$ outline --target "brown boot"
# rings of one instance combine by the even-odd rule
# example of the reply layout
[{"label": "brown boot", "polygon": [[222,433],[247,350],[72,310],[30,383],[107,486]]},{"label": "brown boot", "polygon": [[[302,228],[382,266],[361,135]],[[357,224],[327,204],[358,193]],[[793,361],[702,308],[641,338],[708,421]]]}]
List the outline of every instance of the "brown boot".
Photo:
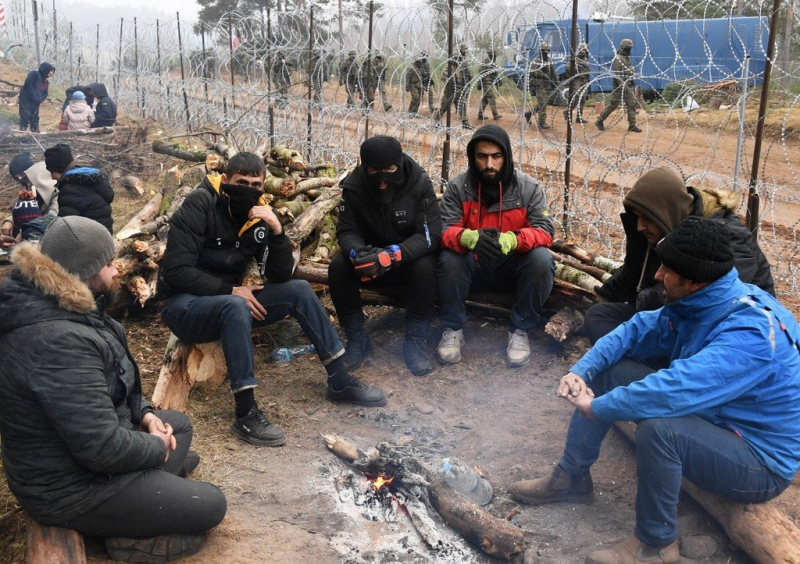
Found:
[{"label": "brown boot", "polygon": [[586,559],[586,564],[635,564],[642,563],[665,564],[675,564],[682,561],[679,550],[678,539],[668,545],[661,547],[654,547],[646,544],[633,535],[611,548],[593,552]]},{"label": "brown boot", "polygon": [[593,482],[588,471],[583,477],[574,477],[565,471],[558,465],[549,475],[537,479],[518,481],[513,484],[509,490],[512,497],[519,501],[534,505],[565,501],[577,503],[591,503],[593,499]]}]

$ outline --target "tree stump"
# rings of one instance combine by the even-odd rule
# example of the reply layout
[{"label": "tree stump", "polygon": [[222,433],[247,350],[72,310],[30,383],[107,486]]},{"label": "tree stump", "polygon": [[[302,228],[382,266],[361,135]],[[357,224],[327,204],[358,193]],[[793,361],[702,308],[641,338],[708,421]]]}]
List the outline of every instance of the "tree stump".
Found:
[{"label": "tree stump", "polygon": [[27,543],[27,564],[87,564],[86,554],[82,535],[75,530],[41,525],[32,518],[26,515]]}]

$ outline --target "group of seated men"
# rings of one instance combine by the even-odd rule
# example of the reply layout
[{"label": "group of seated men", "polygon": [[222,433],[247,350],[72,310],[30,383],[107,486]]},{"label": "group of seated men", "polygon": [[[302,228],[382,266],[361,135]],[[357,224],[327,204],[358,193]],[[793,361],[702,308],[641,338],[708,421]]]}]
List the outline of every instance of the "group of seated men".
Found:
[{"label": "group of seated men", "polygon": [[[735,501],[762,502],[777,496],[789,485],[800,463],[800,329],[789,311],[774,298],[770,269],[754,238],[737,217],[730,193],[690,188],[672,169],[659,168],[642,175],[625,198],[626,257],[623,267],[596,292],[605,300],[587,312],[585,330],[595,345],[558,384],[556,393],[575,407],[562,459],[545,477],[513,483],[509,494],[525,503],[590,502],[594,491],[590,471],[612,421],[637,421],[638,484],[635,534],[618,545],[590,554],[587,563],[679,562],[677,506],[682,475],[707,490]],[[221,340],[235,405],[232,432],[252,445],[284,445],[286,437],[257,404],[251,329],[292,316],[315,347],[327,374],[327,398],[367,406],[384,406],[388,400],[379,388],[361,382],[352,373],[372,351],[358,290],[363,287],[397,286],[405,289],[407,308],[403,352],[409,372],[421,377],[434,369],[425,349],[437,296],[444,330],[436,352],[444,365],[460,361],[467,293],[483,289],[514,292],[505,359],[510,367],[526,366],[531,355],[527,332],[536,326],[553,283],[554,263],[548,251],[555,228],[539,183],[515,167],[507,133],[490,124],[477,130],[467,146],[469,169],[450,182],[439,205],[428,176],[393,137],[377,136],[362,143],[360,165],[344,181],[338,229],[341,250],[329,267],[331,296],[348,343],[344,346],[309,283],[292,278],[291,244],[264,194],[264,162],[250,152],[234,155],[222,176],[208,175],[173,215],[160,276],[164,323],[182,340],[193,344]],[[155,411],[142,395],[140,376],[120,325],[103,312],[107,296],[117,286],[113,240],[107,228],[88,218],[74,215],[55,219],[37,245],[22,242],[12,254],[16,269],[0,286],[0,427],[3,439],[3,464],[11,491],[34,520],[104,538],[109,555],[117,560],[163,562],[198,552],[205,534],[224,518],[227,500],[215,486],[186,479],[200,460],[189,448],[193,430],[187,417],[175,411]],[[249,260],[255,259],[266,282],[255,287],[239,284]]]}]

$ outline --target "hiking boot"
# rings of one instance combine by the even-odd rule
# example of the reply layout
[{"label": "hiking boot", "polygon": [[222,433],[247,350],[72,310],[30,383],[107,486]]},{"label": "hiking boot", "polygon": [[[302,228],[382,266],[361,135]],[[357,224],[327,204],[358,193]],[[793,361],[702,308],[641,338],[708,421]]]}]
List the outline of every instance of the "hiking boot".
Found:
[{"label": "hiking boot", "polygon": [[532,480],[524,480],[513,483],[509,491],[512,497],[519,501],[534,505],[565,501],[576,503],[590,503],[593,499],[593,482],[588,471],[583,477],[575,477],[563,470],[560,466],[556,466],[554,470],[546,476]]},{"label": "hiking boot", "polygon": [[345,329],[345,334],[347,338],[345,347],[345,351],[341,358],[348,371],[355,370],[362,364],[363,360],[371,354],[373,349],[369,338],[362,326],[362,329],[351,330]]},{"label": "hiking boot", "polygon": [[529,364],[531,352],[527,332],[523,330],[518,329],[513,332],[508,333],[507,355],[506,360],[509,367],[520,367]]},{"label": "hiking boot", "polygon": [[677,539],[668,545],[659,547],[655,547],[648,545],[633,535],[611,548],[593,552],[586,559],[586,564],[635,564],[642,563],[665,564],[675,564],[682,561]]},{"label": "hiking boot", "polygon": [[188,478],[197,467],[200,461],[200,455],[195,451],[189,450],[186,455],[183,462],[182,467],[178,475],[183,478]]},{"label": "hiking boot", "polygon": [[472,125],[467,122],[462,122],[462,128],[466,130],[473,130],[474,128]]},{"label": "hiking boot", "polygon": [[532,112],[528,111],[527,110],[524,114],[525,119],[528,124],[532,123],[531,122]]},{"label": "hiking boot", "polygon": [[545,123],[541,123],[537,126],[542,130],[551,129],[551,126]]},{"label": "hiking boot", "polygon": [[387,402],[385,395],[378,387],[365,384],[361,382],[356,378],[350,375],[350,383],[340,390],[335,390],[329,382],[327,387],[326,394],[327,399],[337,402],[348,402],[368,407],[377,407],[385,405]]},{"label": "hiking boot", "polygon": [[110,558],[117,561],[156,564],[169,562],[196,554],[203,545],[203,535],[174,534],[142,539],[131,539],[119,537],[111,537],[104,540],[105,548]]},{"label": "hiking boot", "polygon": [[604,125],[603,121],[598,119],[595,123],[595,126],[601,131],[605,131],[606,129]]},{"label": "hiking boot", "polygon": [[464,343],[463,329],[455,330],[446,327],[437,348],[437,353],[440,361],[445,364],[455,364],[461,361],[461,348]]},{"label": "hiking boot", "polygon": [[503,118],[503,115],[499,114],[495,114],[493,117],[494,120],[499,120]]},{"label": "hiking boot", "polygon": [[631,125],[628,127],[628,131],[630,132],[641,133],[642,131],[640,128],[635,125]]},{"label": "hiking boot", "polygon": [[284,445],[286,441],[286,437],[283,431],[276,425],[269,422],[261,409],[254,405],[245,416],[240,418],[236,417],[234,425],[230,429],[243,440],[252,444],[260,446],[271,446],[275,447]]},{"label": "hiking boot", "polygon": [[477,119],[480,120],[484,120],[484,115],[483,113],[479,113]]},{"label": "hiking boot", "polygon": [[407,368],[415,376],[424,376],[433,371],[433,366],[427,354],[426,347],[426,340],[421,337],[413,336],[406,334],[403,345],[403,353]]},{"label": "hiking boot", "polygon": [[585,124],[590,122],[589,121],[581,117],[577,117],[575,121],[575,123]]}]

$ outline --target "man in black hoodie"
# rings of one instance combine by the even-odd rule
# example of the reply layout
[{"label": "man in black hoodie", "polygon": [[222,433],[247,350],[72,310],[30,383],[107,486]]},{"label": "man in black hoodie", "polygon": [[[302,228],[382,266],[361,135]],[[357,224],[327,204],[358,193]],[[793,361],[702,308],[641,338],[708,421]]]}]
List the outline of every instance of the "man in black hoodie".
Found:
[{"label": "man in black hoodie", "polygon": [[365,331],[359,287],[405,285],[407,298],[406,330],[403,350],[407,367],[416,377],[431,373],[433,367],[426,353],[426,343],[436,299],[436,262],[442,228],[439,208],[430,178],[416,162],[403,152],[400,142],[395,138],[381,135],[370,138],[360,146],[361,164],[342,183],[343,192],[336,237],[343,252],[334,257],[329,268],[329,280],[331,295],[341,325],[347,336],[347,346],[343,360],[349,369],[356,369],[373,348]]},{"label": "man in black hoodie", "polygon": [[55,67],[49,63],[45,62],[40,65],[38,70],[30,71],[19,93],[19,111],[20,121],[19,126],[20,130],[25,131],[30,127],[31,132],[39,132],[39,106],[44,102],[48,95],[49,83],[49,78],[55,73]]},{"label": "man in black hoodie", "polygon": [[[281,446],[287,441],[283,430],[269,422],[257,404],[254,393],[257,382],[254,372],[251,328],[270,324],[290,316],[296,319],[314,346],[328,374],[327,397],[334,401],[346,401],[366,406],[382,406],[387,400],[378,388],[363,384],[349,374],[342,360],[344,348],[309,282],[291,279],[294,264],[291,242],[268,203],[263,190],[265,174],[264,162],[252,153],[240,152],[231,159],[223,176],[209,176],[189,195],[171,218],[169,235],[160,273],[160,292],[169,298],[162,312],[165,323],[178,338],[189,343],[221,341],[236,407],[236,416],[232,431],[245,441],[262,446]],[[264,285],[241,285],[240,281],[251,258],[257,261],[260,274],[269,281]]]},{"label": "man in black hoodie", "polygon": [[115,103],[108,94],[105,86],[101,83],[91,83],[86,87],[87,101],[90,97],[97,100],[97,104],[95,108],[95,120],[90,127],[94,128],[110,126],[115,125],[117,117],[117,107]]}]

